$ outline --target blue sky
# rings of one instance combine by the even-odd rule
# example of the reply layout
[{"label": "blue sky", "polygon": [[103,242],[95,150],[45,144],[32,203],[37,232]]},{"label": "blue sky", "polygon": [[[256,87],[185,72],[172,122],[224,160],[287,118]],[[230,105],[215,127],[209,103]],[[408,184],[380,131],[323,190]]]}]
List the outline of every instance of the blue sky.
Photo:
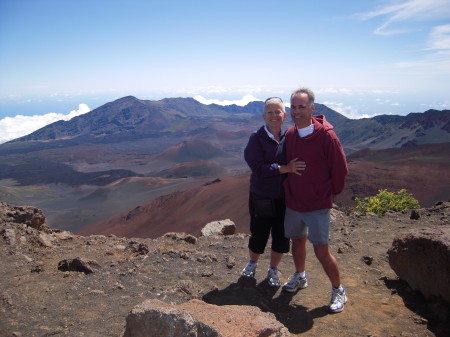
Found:
[{"label": "blue sky", "polygon": [[431,109],[450,109],[450,0],[297,1],[289,0],[192,1],[82,0],[73,1],[51,0],[0,0],[0,142],[20,136],[57,119],[66,119],[127,95],[153,100],[168,97],[194,97],[203,103],[244,103],[277,95],[288,101],[290,93],[299,86],[308,86],[316,92],[316,101],[325,104],[350,118],[358,118],[380,114],[406,115],[411,112],[422,112]]}]

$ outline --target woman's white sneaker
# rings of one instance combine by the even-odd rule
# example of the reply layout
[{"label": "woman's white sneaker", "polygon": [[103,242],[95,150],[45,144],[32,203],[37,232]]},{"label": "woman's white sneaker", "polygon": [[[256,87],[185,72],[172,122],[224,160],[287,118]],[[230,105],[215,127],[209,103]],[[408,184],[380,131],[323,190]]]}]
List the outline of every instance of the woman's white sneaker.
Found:
[{"label": "woman's white sneaker", "polygon": [[281,281],[280,278],[281,274],[277,268],[276,267],[274,268],[270,267],[268,271],[267,278],[269,285],[273,287],[278,287],[281,285]]},{"label": "woman's white sneaker", "polygon": [[241,275],[245,277],[254,277],[255,273],[256,273],[257,263],[256,263],[253,261],[249,261],[249,262],[245,268],[243,270]]}]

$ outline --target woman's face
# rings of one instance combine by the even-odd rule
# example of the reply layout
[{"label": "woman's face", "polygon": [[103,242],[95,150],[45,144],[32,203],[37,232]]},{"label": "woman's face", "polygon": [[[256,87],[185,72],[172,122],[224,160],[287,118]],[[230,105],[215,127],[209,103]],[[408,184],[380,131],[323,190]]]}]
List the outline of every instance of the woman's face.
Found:
[{"label": "woman's face", "polygon": [[270,128],[281,128],[281,126],[283,122],[286,117],[286,112],[284,112],[282,107],[280,104],[276,103],[271,103],[266,106],[266,111],[263,115],[264,121],[265,119],[266,125]]}]

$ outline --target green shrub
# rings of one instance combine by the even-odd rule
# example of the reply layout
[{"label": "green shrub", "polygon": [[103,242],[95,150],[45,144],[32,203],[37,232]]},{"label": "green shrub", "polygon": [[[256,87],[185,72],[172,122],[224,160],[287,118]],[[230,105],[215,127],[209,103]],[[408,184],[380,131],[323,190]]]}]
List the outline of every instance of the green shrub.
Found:
[{"label": "green shrub", "polygon": [[372,212],[378,215],[382,215],[389,210],[400,212],[406,211],[410,209],[416,209],[420,208],[419,202],[409,193],[404,189],[402,189],[396,193],[394,192],[389,192],[386,190],[379,190],[377,195],[368,197],[362,199],[356,198],[355,199],[357,205],[356,209],[364,213],[367,212]]}]

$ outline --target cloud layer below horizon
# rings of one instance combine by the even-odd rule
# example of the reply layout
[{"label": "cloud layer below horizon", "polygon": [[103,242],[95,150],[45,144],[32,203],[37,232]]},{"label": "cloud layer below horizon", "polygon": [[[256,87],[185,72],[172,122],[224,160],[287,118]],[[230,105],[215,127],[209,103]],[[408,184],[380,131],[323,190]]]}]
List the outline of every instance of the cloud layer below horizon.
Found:
[{"label": "cloud layer below horizon", "polygon": [[79,104],[78,110],[72,110],[67,114],[55,113],[53,112],[42,115],[37,115],[29,116],[19,115],[12,117],[6,117],[0,120],[0,143],[4,143],[11,140],[27,135],[45,126],[60,120],[68,121],[74,117],[90,112],[90,108],[85,104]]}]

